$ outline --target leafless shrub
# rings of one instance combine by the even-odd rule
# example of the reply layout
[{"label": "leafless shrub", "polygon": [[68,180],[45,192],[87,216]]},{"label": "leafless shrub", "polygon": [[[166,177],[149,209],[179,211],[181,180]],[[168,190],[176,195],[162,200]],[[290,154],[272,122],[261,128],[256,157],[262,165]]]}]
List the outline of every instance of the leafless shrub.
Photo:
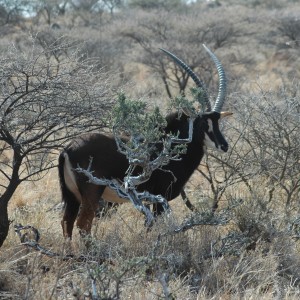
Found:
[{"label": "leafless shrub", "polygon": [[[56,165],[53,153],[63,145],[64,141],[73,137],[83,130],[91,130],[105,126],[104,112],[110,105],[112,101],[107,98],[108,90],[102,73],[95,70],[92,61],[79,62],[76,56],[65,56],[58,59],[53,53],[61,52],[65,54],[69,45],[55,43],[46,49],[41,49],[34,43],[31,52],[25,54],[12,47],[6,56],[1,57],[0,66],[1,95],[0,104],[1,109],[0,122],[0,139],[2,143],[0,153],[11,153],[11,159],[7,164],[7,159],[1,160],[1,189],[3,193],[0,198],[1,212],[1,246],[6,236],[9,223],[7,213],[7,205],[16,189],[22,182],[36,180],[42,177],[45,172]],[[103,103],[98,99],[104,99]]]},{"label": "leafless shrub", "polygon": [[[284,87],[277,92],[267,92],[261,91],[258,95],[251,98],[251,100],[243,101],[242,106],[247,109],[246,116],[242,117],[248,124],[243,136],[243,140],[248,144],[250,152],[246,159],[252,163],[252,168],[256,168],[258,174],[262,176],[269,181],[269,185],[273,190],[282,193],[286,196],[282,199],[288,210],[292,209],[300,187],[299,176],[300,172],[299,165],[299,140],[297,137],[300,131],[299,122],[299,96],[297,90],[297,82],[292,87]],[[269,201],[272,201],[273,194],[271,192]],[[239,109],[239,113],[243,112]]]},{"label": "leafless shrub", "polygon": [[228,126],[226,135],[229,137],[231,147],[228,154],[222,156],[210,154],[206,163],[207,171],[203,170],[199,170],[209,183],[214,195],[214,203],[221,198],[225,191],[232,185],[243,183],[250,194],[255,195],[257,180],[263,181],[268,191],[266,197],[269,202],[278,201],[275,195],[280,195],[281,202],[285,204],[287,211],[293,211],[299,192],[300,184],[299,180],[300,176],[299,162],[300,158],[300,154],[298,150],[300,146],[298,136],[300,131],[299,122],[299,105],[298,84],[295,82],[274,92],[261,90],[256,94],[252,94],[252,96],[240,97],[238,103],[235,107],[235,120]]}]

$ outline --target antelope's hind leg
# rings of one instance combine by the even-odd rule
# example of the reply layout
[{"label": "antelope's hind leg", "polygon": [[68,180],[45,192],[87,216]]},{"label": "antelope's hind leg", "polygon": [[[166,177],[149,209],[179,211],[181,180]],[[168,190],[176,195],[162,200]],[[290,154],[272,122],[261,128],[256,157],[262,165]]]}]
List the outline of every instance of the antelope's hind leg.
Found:
[{"label": "antelope's hind leg", "polygon": [[77,219],[77,223],[76,223],[82,237],[85,237],[91,233],[91,229],[93,220],[99,208],[99,200],[105,188],[106,187],[89,184],[87,188],[85,190],[82,196],[82,202],[80,207],[79,214]]},{"label": "antelope's hind leg", "polygon": [[61,222],[64,237],[67,238],[71,239],[74,226],[74,223],[78,215],[80,205],[78,201],[73,194],[70,193],[69,198],[68,196],[65,200],[65,205],[64,214],[63,218]]}]

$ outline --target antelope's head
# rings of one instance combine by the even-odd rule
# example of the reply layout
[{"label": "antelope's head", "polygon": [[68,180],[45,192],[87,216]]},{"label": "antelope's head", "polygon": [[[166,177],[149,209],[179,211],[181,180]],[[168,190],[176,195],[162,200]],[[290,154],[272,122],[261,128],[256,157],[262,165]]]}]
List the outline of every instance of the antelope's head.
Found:
[{"label": "antelope's head", "polygon": [[[208,53],[215,64],[218,72],[219,82],[218,94],[215,102],[213,108],[211,108],[211,105],[207,91],[207,90],[204,84],[191,69],[190,67],[172,53],[164,49],[160,49],[165,53],[174,60],[174,62],[184,69],[194,81],[199,89],[203,92],[199,100],[204,101],[206,108],[206,112],[198,112],[197,116],[192,116],[195,118],[194,125],[194,131],[201,131],[205,134],[201,136],[204,138],[203,144],[207,147],[214,148],[223,152],[227,152],[228,148],[228,144],[226,140],[221,132],[219,127],[219,123],[220,119],[229,116],[233,114],[230,112],[223,112],[222,109],[226,96],[226,88],[227,88],[225,72],[220,62],[213,52],[207,47],[203,45],[205,49]],[[191,112],[184,111],[188,116],[192,117]]]}]

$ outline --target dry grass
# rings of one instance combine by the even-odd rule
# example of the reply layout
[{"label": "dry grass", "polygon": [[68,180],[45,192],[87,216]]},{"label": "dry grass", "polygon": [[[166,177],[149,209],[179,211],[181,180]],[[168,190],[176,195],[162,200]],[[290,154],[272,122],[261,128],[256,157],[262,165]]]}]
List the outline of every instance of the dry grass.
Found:
[{"label": "dry grass", "polygon": [[[109,216],[105,216],[102,220],[95,220],[92,235],[92,247],[86,249],[76,230],[72,248],[75,255],[85,254],[89,257],[86,262],[67,261],[42,255],[38,252],[21,246],[15,234],[11,231],[7,240],[1,249],[0,264],[0,286],[2,299],[92,299],[93,288],[91,279],[95,277],[95,290],[100,299],[113,299],[117,295],[122,299],[157,299],[166,298],[167,291],[176,299],[273,299],[274,297],[282,299],[298,299],[300,292],[298,286],[297,271],[300,267],[300,259],[297,243],[288,237],[278,237],[266,242],[261,236],[255,250],[242,252],[239,256],[234,255],[206,258],[211,252],[215,241],[237,227],[237,222],[250,222],[252,216],[257,217],[259,208],[251,203],[246,203],[236,210],[236,221],[226,228],[213,226],[200,226],[186,232],[174,235],[161,236],[176,225],[180,224],[183,217],[190,214],[179,198],[171,203],[174,213],[171,218],[159,219],[151,231],[147,232],[143,225],[143,217],[130,205],[125,204]],[[47,248],[61,253],[65,251],[60,224],[61,210],[52,208],[60,201],[57,182],[52,173],[42,180],[39,185],[28,185],[19,190],[10,206],[10,214],[15,223],[30,224],[39,229],[41,234],[41,244]],[[48,184],[47,193],[43,187]],[[165,275],[167,280],[162,282]],[[104,264],[99,262],[105,260]]]}]

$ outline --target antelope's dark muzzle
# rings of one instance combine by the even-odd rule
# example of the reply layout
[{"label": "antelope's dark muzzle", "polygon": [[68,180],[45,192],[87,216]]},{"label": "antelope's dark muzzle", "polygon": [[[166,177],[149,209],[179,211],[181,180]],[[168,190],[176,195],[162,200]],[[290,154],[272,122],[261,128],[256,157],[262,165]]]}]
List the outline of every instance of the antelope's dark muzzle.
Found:
[{"label": "antelope's dark muzzle", "polygon": [[229,151],[228,150],[228,144],[223,144],[225,145],[221,145],[221,150],[225,152]]}]

